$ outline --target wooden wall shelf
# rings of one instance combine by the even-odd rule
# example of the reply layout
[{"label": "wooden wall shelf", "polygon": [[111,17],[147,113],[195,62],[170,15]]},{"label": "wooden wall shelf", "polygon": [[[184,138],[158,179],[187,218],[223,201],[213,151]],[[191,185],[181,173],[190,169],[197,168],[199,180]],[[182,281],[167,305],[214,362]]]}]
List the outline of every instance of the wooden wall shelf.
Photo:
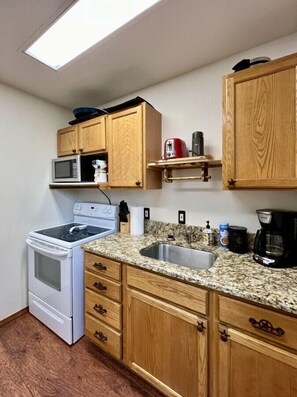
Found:
[{"label": "wooden wall shelf", "polygon": [[[175,159],[165,160],[160,160],[148,163],[147,167],[150,169],[158,169],[163,171],[163,181],[170,183],[175,180],[200,180],[206,183],[212,177],[208,175],[208,169],[222,167],[222,163],[220,159],[214,159],[210,154],[205,156],[189,157]],[[171,171],[179,169],[201,169],[201,173],[197,176],[193,176],[173,177]]]}]

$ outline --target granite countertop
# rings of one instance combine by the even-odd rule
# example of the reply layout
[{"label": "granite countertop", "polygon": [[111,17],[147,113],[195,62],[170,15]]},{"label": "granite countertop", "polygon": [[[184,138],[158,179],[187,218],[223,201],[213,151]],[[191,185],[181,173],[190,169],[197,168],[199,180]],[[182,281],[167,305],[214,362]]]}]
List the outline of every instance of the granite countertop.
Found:
[{"label": "granite countertop", "polygon": [[[244,254],[236,254],[217,246],[207,247],[200,242],[188,244],[183,236],[169,242],[165,237],[146,233],[140,236],[133,236],[129,234],[116,233],[83,245],[84,250],[101,255],[145,269],[192,283],[201,286],[259,303],[297,315],[297,268],[283,269],[270,269],[262,266],[253,261],[251,252]],[[196,270],[143,256],[138,251],[158,241],[217,253],[218,257],[213,266],[207,270]]]}]

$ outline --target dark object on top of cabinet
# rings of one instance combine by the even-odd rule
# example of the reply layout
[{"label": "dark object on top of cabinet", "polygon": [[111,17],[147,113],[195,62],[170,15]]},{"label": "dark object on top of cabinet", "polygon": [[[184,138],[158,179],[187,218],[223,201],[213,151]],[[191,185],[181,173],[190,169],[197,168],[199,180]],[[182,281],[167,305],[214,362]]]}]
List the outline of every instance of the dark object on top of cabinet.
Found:
[{"label": "dark object on top of cabinet", "polygon": [[258,58],[248,59],[244,59],[237,63],[232,69],[233,70],[236,72],[246,69],[250,67],[261,63],[265,63],[271,61],[271,58],[267,57],[256,57]]},{"label": "dark object on top of cabinet", "polygon": [[91,119],[105,115],[107,113],[105,110],[94,108],[85,107],[81,107],[73,110],[73,113],[75,117],[75,119],[69,122],[70,125],[74,125]]},{"label": "dark object on top of cabinet", "polygon": [[99,117],[101,116],[96,113],[93,113],[93,114],[86,116],[70,121],[69,122],[70,125],[75,125],[91,119],[98,117]]},{"label": "dark object on top of cabinet", "polygon": [[80,119],[83,117],[85,117],[96,114],[99,116],[106,114],[106,111],[100,109],[87,107],[81,107],[73,110],[73,113],[76,119]]},{"label": "dark object on top of cabinet", "polygon": [[142,98],[138,96],[134,98],[130,100],[129,100],[117,105],[103,109],[108,113],[111,113],[126,109],[131,107],[136,106],[142,103],[143,102],[145,102],[152,107],[153,107],[152,105]]}]

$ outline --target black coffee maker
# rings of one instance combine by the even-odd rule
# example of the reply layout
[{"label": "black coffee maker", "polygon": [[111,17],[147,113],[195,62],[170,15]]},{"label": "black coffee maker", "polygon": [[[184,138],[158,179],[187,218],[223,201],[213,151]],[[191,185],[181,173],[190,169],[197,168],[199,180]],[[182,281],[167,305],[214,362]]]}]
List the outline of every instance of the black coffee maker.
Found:
[{"label": "black coffee maker", "polygon": [[260,223],[262,228],[258,230],[255,238],[253,259],[257,262],[268,267],[277,268],[285,268],[297,266],[297,212],[266,209],[261,209],[256,211]]}]

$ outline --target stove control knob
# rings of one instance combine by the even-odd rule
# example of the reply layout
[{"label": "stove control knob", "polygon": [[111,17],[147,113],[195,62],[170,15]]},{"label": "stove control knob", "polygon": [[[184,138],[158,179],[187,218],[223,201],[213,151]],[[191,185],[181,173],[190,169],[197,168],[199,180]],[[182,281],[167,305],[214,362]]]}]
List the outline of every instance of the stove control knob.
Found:
[{"label": "stove control knob", "polygon": [[80,203],[76,203],[74,207],[74,211],[77,212],[81,211],[82,207],[82,204]]},{"label": "stove control knob", "polygon": [[104,214],[107,214],[107,208],[105,207],[103,211]]},{"label": "stove control knob", "polygon": [[112,209],[110,207],[108,210],[108,214],[111,214],[112,213]]}]

